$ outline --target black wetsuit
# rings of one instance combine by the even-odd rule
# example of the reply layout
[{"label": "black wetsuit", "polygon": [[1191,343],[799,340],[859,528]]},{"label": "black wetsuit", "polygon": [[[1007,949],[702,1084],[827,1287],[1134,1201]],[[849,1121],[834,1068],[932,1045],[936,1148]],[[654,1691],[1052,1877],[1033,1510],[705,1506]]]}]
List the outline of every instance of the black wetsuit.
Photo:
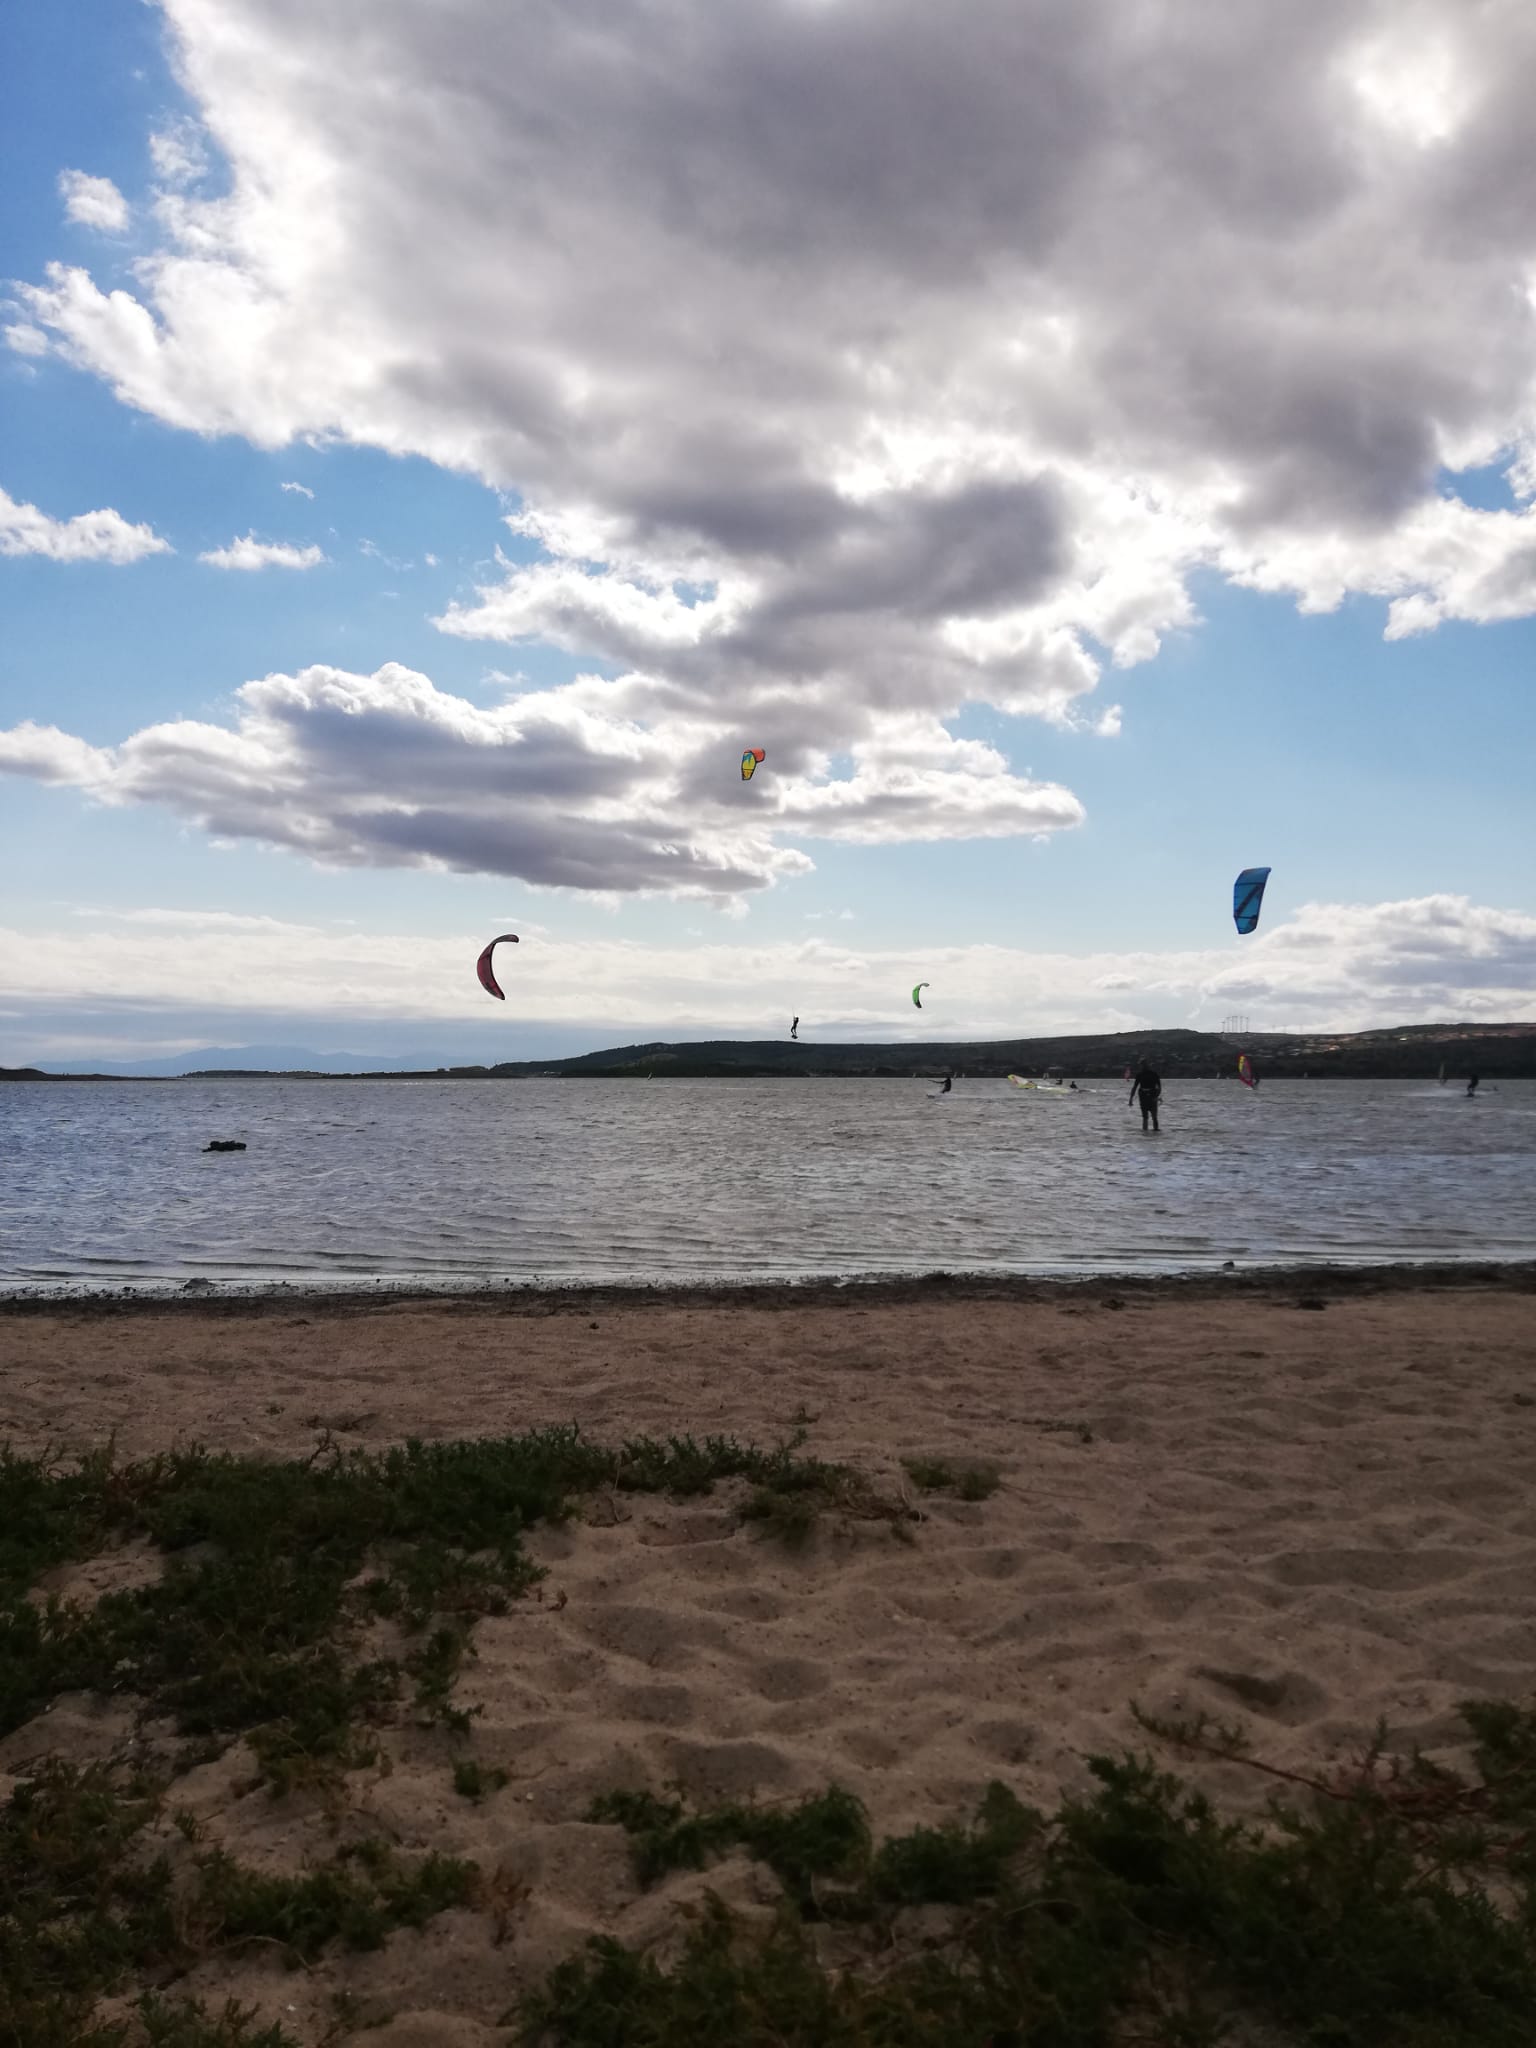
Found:
[{"label": "black wetsuit", "polygon": [[1143,1131],[1150,1127],[1154,1132],[1159,1130],[1158,1109],[1162,1086],[1160,1078],[1148,1065],[1144,1065],[1136,1074],[1133,1084],[1133,1095],[1139,1097]]}]

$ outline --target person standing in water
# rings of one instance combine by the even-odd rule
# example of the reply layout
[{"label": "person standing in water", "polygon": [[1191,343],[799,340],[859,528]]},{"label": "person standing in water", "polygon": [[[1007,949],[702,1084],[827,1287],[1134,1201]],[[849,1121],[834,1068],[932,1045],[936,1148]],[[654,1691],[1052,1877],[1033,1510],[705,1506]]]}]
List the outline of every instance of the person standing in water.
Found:
[{"label": "person standing in water", "polygon": [[1162,1084],[1160,1078],[1147,1060],[1143,1060],[1133,1079],[1131,1093],[1127,1103],[1139,1096],[1143,1130],[1151,1129],[1155,1134],[1160,1128],[1158,1118]]}]

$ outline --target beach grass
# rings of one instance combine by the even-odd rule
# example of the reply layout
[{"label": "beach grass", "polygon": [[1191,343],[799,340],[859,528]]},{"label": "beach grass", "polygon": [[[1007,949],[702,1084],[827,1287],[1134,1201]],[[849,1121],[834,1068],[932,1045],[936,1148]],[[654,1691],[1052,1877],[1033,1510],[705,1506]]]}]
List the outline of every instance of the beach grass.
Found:
[{"label": "beach grass", "polygon": [[[275,1791],[366,1764],[374,1752],[368,1729],[393,1713],[405,1689],[417,1718],[464,1734],[470,1713],[452,1698],[479,1616],[503,1612],[542,1576],[521,1540],[530,1528],[569,1520],[587,1497],[605,1490],[695,1497],[730,1479],[751,1484],[743,1515],[789,1541],[803,1541],[826,1515],[904,1523],[911,1515],[846,1467],[803,1456],[796,1442],[765,1449],[720,1437],[639,1438],[606,1448],[565,1426],[511,1437],[344,1451],[326,1436],[309,1458],[283,1460],[188,1449],[129,1464],[102,1450],[72,1463],[0,1453],[0,1735],[24,1723],[65,1691],[131,1696],[193,1738],[247,1739]],[[93,1605],[34,1593],[43,1576],[137,1540],[163,1560],[150,1582],[107,1591]],[[367,1654],[368,1621],[394,1624],[399,1654]]]},{"label": "beach grass", "polygon": [[[182,1738],[155,1775],[142,1767],[43,1763],[19,1784],[0,1824],[0,2043],[54,2048],[119,2038],[90,2030],[94,2001],[128,1979],[173,1977],[211,1949],[265,1943],[300,1964],[331,1943],[364,1949],[473,1895],[475,1867],[432,1856],[411,1863],[372,1843],[353,1844],[297,1880],[250,1873],[219,1852],[145,1856],[145,1829],[166,1806],[172,1777],[243,1739],[272,1796],[307,1790],[336,1801],[348,1773],[376,1761],[379,1729],[403,1715],[462,1737],[476,1711],[455,1696],[479,1617],[502,1612],[543,1576],[523,1544],[530,1528],[567,1521],[603,1491],[695,1498],[732,1479],[751,1487],[742,1516],[801,1540],[824,1515],[900,1521],[908,1512],[845,1467],[801,1455],[799,1439],[766,1449],[720,1437],[638,1438],[603,1447],[570,1426],[499,1438],[345,1451],[326,1435],[303,1460],[240,1456],[192,1448],[125,1463],[108,1447],[72,1460],[0,1451],[0,1736],[26,1725],[70,1692],[118,1700]],[[161,2003],[140,2030],[179,2048],[278,2041],[243,2014]],[[454,1789],[477,1801],[506,1783],[506,1771],[458,1759]],[[106,1590],[70,1597],[68,1571],[94,1559],[106,1567]],[[185,1808],[168,1814],[187,1851],[197,1852],[198,1824]]]},{"label": "beach grass", "polygon": [[[296,1877],[253,1872],[216,1849],[179,1858],[146,1842],[145,1830],[161,1811],[165,1785],[111,1762],[80,1767],[48,1759],[19,1783],[0,1817],[0,2041],[42,2048],[93,2040],[89,2014],[96,1999],[129,1978],[159,1982],[183,1974],[206,1956],[259,1944],[272,1948],[291,1968],[311,1962],[331,1944],[356,1951],[378,1950],[397,1927],[419,1927],[450,1906],[472,1904],[482,1881],[475,1864],[434,1855],[406,1859],[377,1839],[351,1843]],[[166,2006],[157,2022],[166,2041],[243,2040],[237,2015],[211,2021],[184,2007]]]},{"label": "beach grass", "polygon": [[[765,2048],[1119,2048],[1207,2048],[1259,2038],[1291,2048],[1520,2048],[1531,2041],[1536,1978],[1536,1712],[1485,1702],[1465,1709],[1477,1745],[1478,1775],[1471,1781],[1373,1746],[1349,1771],[1308,1783],[1306,1804],[1274,1804],[1264,1822],[1230,1821],[1148,1756],[1090,1759],[1096,1789],[1045,1817],[995,1783],[970,1825],[918,1829],[876,1844],[857,1800],[837,1789],[780,1809],[731,1805],[696,1811],[642,1794],[610,1794],[592,1813],[629,1831],[638,1874],[647,1884],[734,1850],[759,1858],[781,1878],[785,1902],[768,1924],[748,1924],[713,1898],[670,1967],[609,1940],[593,1940],[510,2018],[529,2048],[644,2048],[694,2036]],[[834,1967],[817,1929],[840,1927],[845,1944]]]},{"label": "beach grass", "polygon": [[1002,1482],[995,1466],[982,1462],[959,1462],[931,1457],[915,1457],[902,1460],[903,1467],[913,1484],[922,1491],[951,1493],[963,1501],[978,1502],[992,1497]]},{"label": "beach grass", "polygon": [[[469,1861],[343,1839],[295,1875],[249,1869],[215,1845],[177,1794],[178,1774],[243,1739],[266,1789],[336,1801],[392,1721],[440,1731],[455,1792],[480,1802],[507,1783],[504,1768],[452,1753],[473,1712],[458,1696],[477,1621],[537,1588],[525,1534],[627,1492],[694,1498],[729,1480],[766,1535],[807,1535],[826,1517],[908,1527],[912,1511],[848,1468],[806,1457],[798,1440],[764,1450],[724,1438],[637,1439],[613,1448],[560,1428],[513,1437],[345,1453],[327,1438],[297,1461],[182,1451],[143,1461],[0,1457],[0,1730],[24,1727],[67,1691],[99,1695],[175,1731],[104,1762],[35,1761],[0,1808],[0,2044],[33,2048],[295,2048],[294,2035],[248,2008],[178,1998],[176,1984],[207,1957],[262,1951],[283,1967],[317,1969],[327,1955],[369,1951],[455,1907],[497,1914],[495,1880]],[[1228,1818],[1149,1755],[1092,1758],[1093,1789],[1045,1814],[997,1782],[969,1819],[878,1838],[859,1799],[836,1784],[795,1802],[705,1804],[632,1788],[598,1798],[585,1819],[618,1829],[644,1887],[745,1855],[774,1875],[779,1907],[745,1916],[708,1897],[666,1956],[593,1939],[504,2017],[508,2048],[656,2048],[690,2038],[761,2048],[1227,2048],[1259,2039],[1286,2048],[1528,2048],[1536,2004],[1536,1710],[1485,1701],[1464,1708],[1475,1764],[1465,1777],[1378,1739],[1348,1765],[1316,1777],[1270,1767],[1227,1727],[1143,1720],[1161,1748],[1267,1771],[1277,1796],[1262,1820]],[[966,1496],[964,1464],[935,1459],[907,1472],[914,1486]],[[96,1560],[95,1598],[70,1592],[72,1567]],[[106,1996],[139,1998],[132,2021],[100,2017]]]}]

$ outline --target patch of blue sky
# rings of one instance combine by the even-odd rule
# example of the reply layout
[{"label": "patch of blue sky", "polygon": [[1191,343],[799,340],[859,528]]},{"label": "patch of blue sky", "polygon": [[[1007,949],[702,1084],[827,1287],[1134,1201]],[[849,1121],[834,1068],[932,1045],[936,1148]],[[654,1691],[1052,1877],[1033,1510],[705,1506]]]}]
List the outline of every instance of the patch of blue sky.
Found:
[{"label": "patch of blue sky", "polygon": [[57,178],[70,169],[111,179],[130,201],[143,195],[151,175],[148,136],[188,109],[168,63],[159,9],[117,0],[7,0],[0,40],[0,137],[4,137],[4,175],[0,177],[0,278],[36,281],[50,260],[115,264],[132,252],[132,238],[109,237],[66,221]]},{"label": "patch of blue sky", "polygon": [[1439,496],[1458,499],[1474,509],[1489,511],[1514,511],[1523,509],[1525,503],[1515,495],[1509,479],[1510,455],[1506,452],[1490,464],[1462,471],[1442,470],[1437,480]]},{"label": "patch of blue sky", "polygon": [[902,903],[902,924],[967,944],[987,940],[1070,951],[1201,947],[1230,938],[1230,880],[1243,865],[1273,864],[1266,924],[1309,901],[1374,902],[1448,891],[1491,904],[1524,908],[1536,846],[1528,773],[1536,738],[1536,622],[1447,626],[1411,640],[1384,641],[1385,605],[1360,598],[1325,616],[1302,616],[1290,599],[1243,591],[1212,575],[1197,582],[1201,625],[1169,639],[1155,662],[1107,675],[1085,709],[1116,700],[1124,706],[1124,731],[1113,740],[971,706],[950,730],[995,744],[1018,772],[1065,784],[1086,806],[1087,824],[1038,844],[1017,840],[874,849],[812,848],[822,884],[863,918],[878,919],[880,897]]}]

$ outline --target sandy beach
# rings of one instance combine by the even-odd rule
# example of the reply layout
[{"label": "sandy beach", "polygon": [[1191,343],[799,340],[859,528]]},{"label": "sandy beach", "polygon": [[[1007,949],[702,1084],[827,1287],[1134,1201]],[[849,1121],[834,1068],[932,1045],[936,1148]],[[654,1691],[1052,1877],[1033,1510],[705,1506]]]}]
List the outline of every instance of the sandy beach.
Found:
[{"label": "sandy beach", "polygon": [[[324,1431],[348,1446],[507,1433],[573,1420],[596,1438],[724,1432],[766,1444],[803,1433],[809,1453],[846,1462],[922,1514],[905,1544],[882,1522],[829,1524],[796,1554],[742,1521],[732,1486],[688,1503],[620,1494],[591,1501],[579,1522],[529,1539],[548,1575],[537,1596],[480,1625],[460,1697],[482,1707],[468,1751],[511,1781],[482,1805],[453,1796],[440,1733],[391,1729],[381,1765],[351,1781],[354,1812],[405,1849],[469,1856],[494,1875],[509,1911],[452,1910],[372,1956],[342,1956],[297,1974],[266,1953],[211,1957],[186,1989],[251,2001],[305,2042],[321,2040],[339,1987],[391,2017],[350,2037],[378,2048],[479,2048],[516,1995],[593,1931],[659,1942],[706,1884],[749,1910],[771,1903],[774,1881],[744,1858],[640,1892],[619,1830],[583,1820],[594,1795],[618,1787],[776,1800],[841,1783],[859,1795],[879,1831],[961,1815],[994,1777],[1045,1807],[1084,1781],[1084,1754],[1146,1746],[1130,1707],[1241,1723],[1272,1764],[1317,1769],[1358,1749],[1378,1721],[1435,1756],[1457,1754],[1457,1702],[1479,1695],[1529,1699],[1536,1681],[1536,1276],[1519,1269],[1474,1276],[1321,1276],[1063,1288],[947,1283],[692,1294],[35,1305],[0,1313],[0,1441],[66,1453],[114,1438],[125,1457],[193,1441],[244,1452],[306,1454]],[[177,1792],[208,1840],[265,1869],[294,1870],[325,1850],[336,1822],[317,1802],[242,1792],[241,1745],[186,1777]],[[0,1788],[45,1753],[98,1756],[131,1739],[130,1710],[70,1700],[0,1742]],[[935,1457],[996,1467],[999,1490],[974,1503],[914,1489],[904,1461]],[[1254,1809],[1271,1788],[1243,1766],[1181,1765],[1235,1808]],[[85,1569],[110,1584],[112,1558]]]}]

